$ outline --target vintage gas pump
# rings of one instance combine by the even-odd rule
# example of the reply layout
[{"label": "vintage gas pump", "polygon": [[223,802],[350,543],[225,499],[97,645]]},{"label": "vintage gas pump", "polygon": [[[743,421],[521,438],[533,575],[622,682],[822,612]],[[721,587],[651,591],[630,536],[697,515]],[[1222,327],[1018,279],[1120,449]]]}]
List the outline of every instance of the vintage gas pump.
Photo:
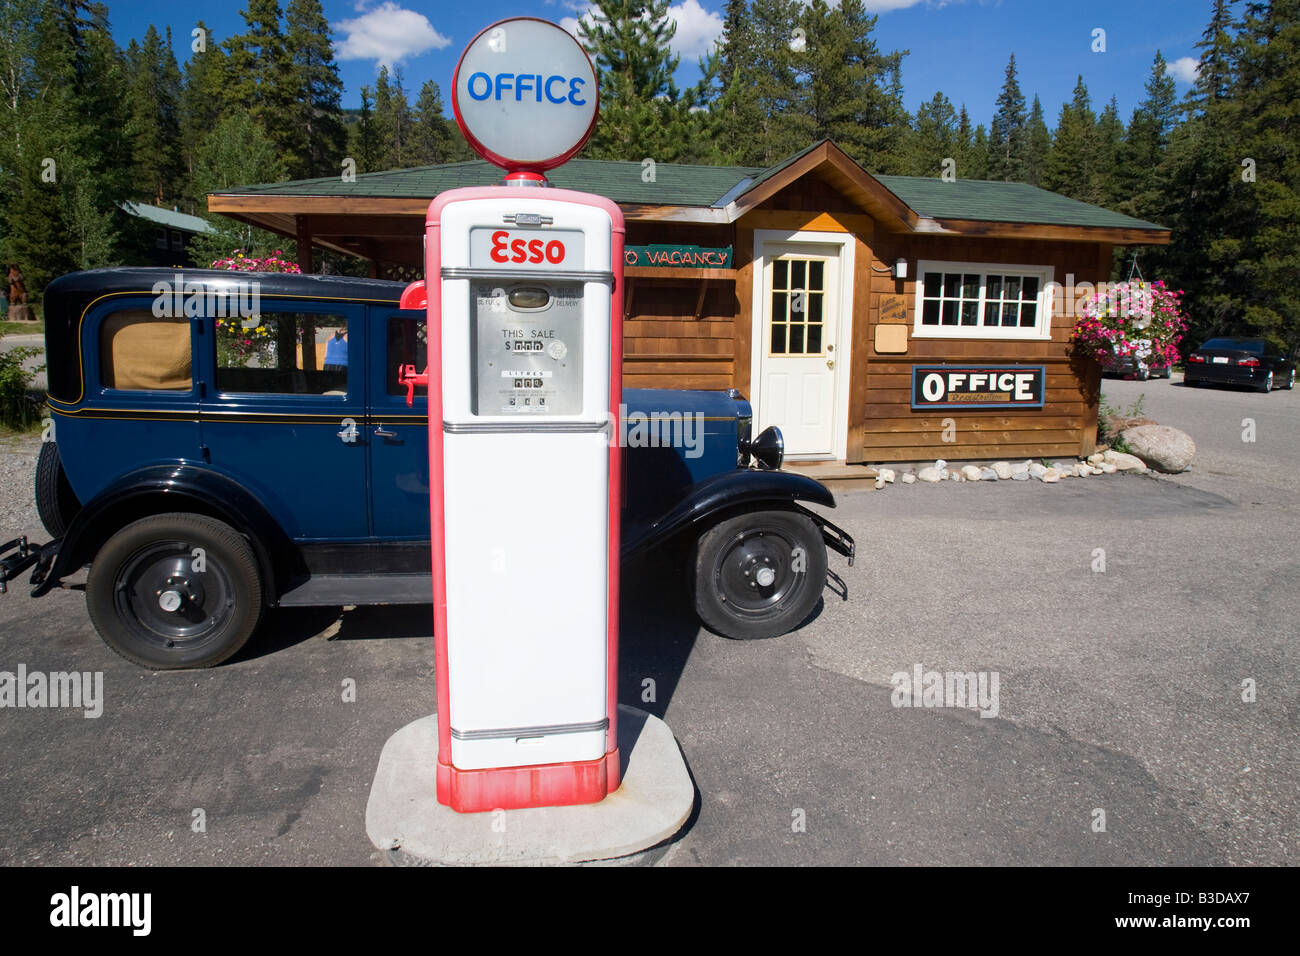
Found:
[{"label": "vintage gas pump", "polygon": [[597,110],[596,78],[587,55],[571,36],[553,23],[525,18],[494,23],[468,45],[453,79],[453,106],[466,139],[486,158],[508,170],[505,185],[452,190],[437,197],[428,208],[425,282],[407,289],[404,304],[427,300],[428,371],[403,380],[428,383],[432,561],[438,709],[437,800],[461,812],[598,802],[620,784],[616,741],[620,456],[615,437],[621,390],[623,217],[615,204],[601,197],[548,187],[542,174],[573,155],[589,135]]}]

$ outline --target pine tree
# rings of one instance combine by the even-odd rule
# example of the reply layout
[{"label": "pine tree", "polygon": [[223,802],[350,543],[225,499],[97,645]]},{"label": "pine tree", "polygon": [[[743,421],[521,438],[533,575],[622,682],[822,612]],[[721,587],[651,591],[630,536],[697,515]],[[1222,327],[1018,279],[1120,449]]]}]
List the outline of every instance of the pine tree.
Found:
[{"label": "pine tree", "polygon": [[375,123],[373,108],[372,89],[364,84],[360,89],[361,105],[357,123],[352,127],[349,144],[349,153],[357,161],[357,172],[370,172],[379,171],[382,157],[379,131]]},{"label": "pine tree", "polygon": [[[196,188],[201,195],[254,184],[282,181],[287,173],[277,148],[270,138],[248,114],[234,110],[205,136],[198,152],[199,159],[195,174]],[[208,266],[214,259],[228,256],[236,249],[243,249],[246,255],[261,256],[279,248],[294,256],[293,245],[275,234],[237,222],[227,217],[203,213],[213,231],[193,237],[188,249],[192,262],[199,266]]]},{"label": "pine tree", "polygon": [[1044,181],[1045,188],[1085,202],[1094,202],[1101,198],[1095,195],[1096,181],[1094,170],[1096,166],[1096,117],[1092,110],[1090,96],[1081,75],[1078,75],[1072,101],[1063,105],[1058,120],[1053,146],[1049,156]]},{"label": "pine tree", "polygon": [[1042,184],[1052,143],[1052,135],[1046,124],[1042,105],[1039,98],[1036,94],[1027,123],[1026,182],[1038,186]]},{"label": "pine tree", "polygon": [[288,173],[291,178],[314,178],[337,174],[345,152],[346,134],[342,119],[341,97],[343,85],[334,59],[329,27],[319,0],[291,0],[287,10],[286,52],[292,69],[291,82],[295,90],[291,111],[293,138],[288,153]]},{"label": "pine tree", "polygon": [[226,41],[229,63],[227,92],[233,109],[245,109],[275,145],[287,167],[298,167],[304,158],[294,152],[297,141],[297,132],[294,127],[294,107],[298,91],[294,80],[289,51],[281,27],[282,14],[277,0],[248,0],[248,9],[240,12],[249,30]]},{"label": "pine tree", "polygon": [[127,51],[130,119],[128,129],[133,155],[132,175],[134,198],[158,205],[168,205],[178,200],[183,189],[180,117],[181,75],[174,55],[169,28],[165,44],[155,27],[149,25],[142,45],[132,40]]},{"label": "pine tree", "polygon": [[1140,218],[1148,218],[1154,214],[1160,200],[1155,194],[1158,168],[1165,158],[1179,112],[1174,81],[1168,74],[1167,63],[1161,52],[1157,51],[1145,88],[1146,96],[1133,113],[1121,153],[1121,161],[1116,173],[1116,187],[1119,193],[1117,209]]},{"label": "pine tree", "polygon": [[412,159],[416,165],[440,164],[453,161],[453,134],[443,113],[443,102],[438,84],[427,79],[421,88],[415,109],[415,121],[412,136]]},{"label": "pine tree", "polygon": [[716,126],[712,137],[721,162],[749,165],[763,163],[766,151],[759,131],[763,130],[768,119],[760,104],[757,84],[760,68],[756,60],[756,46],[758,38],[751,21],[746,0],[727,0],[724,15],[724,29],[713,66],[717,81],[716,91],[708,98],[707,107]]},{"label": "pine tree", "polygon": [[381,66],[375,85],[374,130],[379,152],[378,161],[380,169],[394,169],[405,168],[416,164],[412,159],[411,137],[413,121],[403,84],[403,77],[399,66],[390,75],[387,66]]},{"label": "pine tree", "polygon": [[592,17],[579,20],[579,39],[595,62],[600,90],[600,119],[584,153],[594,158],[639,161],[648,157],[660,162],[671,162],[691,153],[690,136],[695,126],[689,112],[695,101],[678,89],[673,78],[680,59],[669,48],[676,29],[675,21],[668,17],[668,0],[599,0],[591,9]]},{"label": "pine tree", "polygon": [[1004,85],[997,101],[997,111],[993,119],[989,142],[989,179],[1022,182],[1028,178],[1027,139],[1025,100],[1018,83],[1015,62],[1014,52],[1006,68]]},{"label": "pine tree", "polygon": [[1094,163],[1091,173],[1092,179],[1091,194],[1099,204],[1112,208],[1122,197],[1117,181],[1123,147],[1125,130],[1119,115],[1118,100],[1113,96],[1100,116],[1096,125]]},{"label": "pine tree", "polygon": [[933,98],[918,109],[913,125],[911,156],[907,171],[909,175],[934,177],[942,174],[944,161],[951,158],[956,162],[959,149],[957,122],[957,115],[950,101],[942,92],[936,92]]},{"label": "pine tree", "polygon": [[189,58],[185,65],[180,112],[181,152],[185,178],[187,211],[194,215],[206,211],[206,197],[197,192],[194,183],[200,145],[229,109],[231,102],[228,87],[228,56],[204,21],[200,20],[195,27],[201,34],[191,37]]}]

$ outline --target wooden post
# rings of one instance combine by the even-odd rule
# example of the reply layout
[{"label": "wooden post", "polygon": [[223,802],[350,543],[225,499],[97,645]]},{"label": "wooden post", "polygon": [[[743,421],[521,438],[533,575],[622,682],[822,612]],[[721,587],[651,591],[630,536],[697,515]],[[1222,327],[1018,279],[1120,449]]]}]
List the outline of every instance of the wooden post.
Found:
[{"label": "wooden post", "polygon": [[297,263],[304,274],[314,273],[312,242],[312,235],[309,221],[307,216],[299,214],[295,216],[297,251]]}]

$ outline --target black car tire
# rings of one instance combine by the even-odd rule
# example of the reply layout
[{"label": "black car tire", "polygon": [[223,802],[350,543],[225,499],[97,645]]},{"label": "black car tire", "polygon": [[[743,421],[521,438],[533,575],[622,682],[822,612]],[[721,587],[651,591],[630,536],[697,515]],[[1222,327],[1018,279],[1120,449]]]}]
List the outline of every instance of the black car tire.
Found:
[{"label": "black car tire", "polygon": [[39,517],[44,528],[54,538],[62,537],[73,519],[81,509],[81,504],[71,486],[62,467],[60,455],[55,441],[44,441],[39,452],[35,476],[35,500]]},{"label": "black car tire", "polygon": [[1150,370],[1146,368],[1139,368],[1135,374],[1135,378],[1139,381],[1147,381],[1150,377]]},{"label": "black car tire", "polygon": [[1294,367],[1291,371],[1286,385],[1284,386],[1286,390],[1294,390],[1296,373]]},{"label": "black car tire", "polygon": [[[819,526],[807,516],[791,509],[745,513],[719,522],[699,537],[688,565],[696,612],[707,628],[722,636],[738,640],[765,639],[782,635],[800,626],[818,604],[826,579],[827,555]],[[765,576],[772,579],[766,584],[760,583]]]},{"label": "black car tire", "polygon": [[1274,373],[1270,370],[1264,381],[1260,387],[1260,390],[1266,394],[1270,393],[1273,389],[1274,379]]},{"label": "black car tire", "polygon": [[[206,516],[184,512],[146,517],[123,527],[100,548],[92,563],[86,585],[86,602],[91,621],[105,642],[121,656],[147,669],[209,668],[229,658],[245,644],[259,623],[263,605],[262,585],[254,554],[247,540],[227,524]],[[201,563],[195,560],[195,549],[202,548]],[[169,610],[164,604],[177,601],[179,606]]]}]

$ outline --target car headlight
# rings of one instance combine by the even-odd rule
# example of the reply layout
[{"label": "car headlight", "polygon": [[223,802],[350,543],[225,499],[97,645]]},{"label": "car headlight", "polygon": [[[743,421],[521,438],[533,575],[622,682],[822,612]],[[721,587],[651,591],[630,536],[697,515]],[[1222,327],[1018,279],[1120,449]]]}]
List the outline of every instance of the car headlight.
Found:
[{"label": "car headlight", "polygon": [[784,453],[784,441],[780,429],[776,426],[769,426],[760,433],[748,446],[747,451],[756,461],[760,468],[767,470],[778,470],[782,464]]}]

